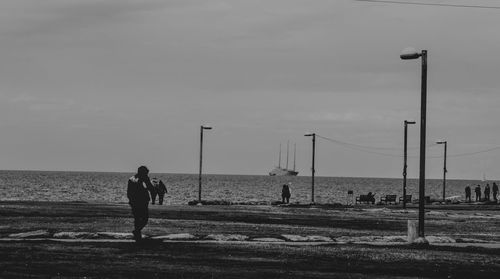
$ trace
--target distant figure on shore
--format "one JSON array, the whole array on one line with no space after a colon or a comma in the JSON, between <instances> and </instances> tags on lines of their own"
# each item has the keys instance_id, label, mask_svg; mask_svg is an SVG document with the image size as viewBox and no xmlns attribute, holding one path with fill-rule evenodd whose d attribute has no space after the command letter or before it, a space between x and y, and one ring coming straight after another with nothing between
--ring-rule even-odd
<instances>
[{"instance_id":1,"label":"distant figure on shore","mask_svg":"<svg viewBox=\"0 0 500 279\"><path fill-rule=\"evenodd\" d=\"M471 190L470 186L467 185L465 188L465 198L466 202L471 202Z\"/></svg>"},{"instance_id":2,"label":"distant figure on shore","mask_svg":"<svg viewBox=\"0 0 500 279\"><path fill-rule=\"evenodd\" d=\"M475 188L475 200L477 201L481 201L481 189L479 183Z\"/></svg>"},{"instance_id":3,"label":"distant figure on shore","mask_svg":"<svg viewBox=\"0 0 500 279\"><path fill-rule=\"evenodd\" d=\"M141 231L146 225L148 221L149 215L148 210L148 206L150 199L148 191L153 187L148 175L149 171L146 166L139 166L137 173L128 180L127 194L134 218L134 228L133 235L136 242L140 241L142 239L142 235Z\"/></svg>"},{"instance_id":4,"label":"distant figure on shore","mask_svg":"<svg viewBox=\"0 0 500 279\"><path fill-rule=\"evenodd\" d=\"M489 184L486 184L484 191L484 198L486 201L490 201L490 188Z\"/></svg>"},{"instance_id":5,"label":"distant figure on shore","mask_svg":"<svg viewBox=\"0 0 500 279\"><path fill-rule=\"evenodd\" d=\"M288 204L291 196L291 192L290 185L291 187L291 182L288 182L288 184L284 184L282 188L282 195L281 193L282 199L282 203L286 203Z\"/></svg>"},{"instance_id":6,"label":"distant figure on shore","mask_svg":"<svg viewBox=\"0 0 500 279\"><path fill-rule=\"evenodd\" d=\"M499 189L498 190L498 186L494 181L492 188L493 194L493 198L496 203L498 201L497 197Z\"/></svg>"},{"instance_id":7,"label":"distant figure on shore","mask_svg":"<svg viewBox=\"0 0 500 279\"><path fill-rule=\"evenodd\" d=\"M374 196L376 195L371 193L373 192L368 192L367 197L368 201L372 203L373 204L375 204L375 199Z\"/></svg>"},{"instance_id":8,"label":"distant figure on shore","mask_svg":"<svg viewBox=\"0 0 500 279\"><path fill-rule=\"evenodd\" d=\"M152 183L153 187L152 186L149 190L151 197L151 203L154 205L156 201L157 191L157 186L158 182L156 177L152 179Z\"/></svg>"},{"instance_id":9,"label":"distant figure on shore","mask_svg":"<svg viewBox=\"0 0 500 279\"><path fill-rule=\"evenodd\" d=\"M156 190L158 195L158 199L159 205L162 205L164 200L164 197L167 192L167 190L166 186L161 179L157 182L156 186Z\"/></svg>"}]
</instances>

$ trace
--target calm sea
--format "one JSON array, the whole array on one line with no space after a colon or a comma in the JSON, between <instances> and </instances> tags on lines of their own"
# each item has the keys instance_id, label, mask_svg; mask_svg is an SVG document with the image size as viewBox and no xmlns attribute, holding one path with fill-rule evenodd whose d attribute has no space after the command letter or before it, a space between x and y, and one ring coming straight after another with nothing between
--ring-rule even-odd
<instances>
[{"instance_id":1,"label":"calm sea","mask_svg":"<svg viewBox=\"0 0 500 279\"><path fill-rule=\"evenodd\" d=\"M126 192L127 179L134 173L73 172L19 171L0 171L0 200L53 201L91 201L117 203L127 203ZM292 181L292 195L291 202L309 203L311 199L311 178L306 176L290 177L276 177L252 175L203 175L202 198L206 200L226 200L234 202L261 201L269 202L281 199L281 184ZM388 194L396 194L400 198L402 191L402 179L384 178L327 177L315 177L315 201L319 203L346 203L348 190L353 190L355 196L369 192L376 193L377 201L382 196ZM151 174L151 177L158 177L166 183L168 189L167 204L187 204L187 202L198 198L198 174ZM478 184L485 185L485 182L470 180L447 180L446 196L463 195L464 189L467 184ZM426 194L437 199L442 196L442 180L428 180L426 184ZM409 179L407 183L407 193L418 197L418 179Z\"/></svg>"}]
</instances>

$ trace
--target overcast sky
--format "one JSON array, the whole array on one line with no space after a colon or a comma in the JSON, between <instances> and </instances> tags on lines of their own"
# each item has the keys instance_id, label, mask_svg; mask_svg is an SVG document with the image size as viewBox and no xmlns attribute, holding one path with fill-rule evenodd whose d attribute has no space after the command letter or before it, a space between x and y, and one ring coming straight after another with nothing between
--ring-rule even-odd
<instances>
[{"instance_id":1,"label":"overcast sky","mask_svg":"<svg viewBox=\"0 0 500 279\"><path fill-rule=\"evenodd\" d=\"M362 152L319 138L317 144L317 176L355 176L400 177L402 169L403 123L405 119L418 121L409 130L409 170L409 177L418 177L418 158L420 106L420 60L399 60L400 51L408 46L429 50L427 143L443 139L448 141L448 177L469 179L500 178L500 150L465 156L455 156L500 147L500 125L499 121L500 89L500 9L466 8L365 2L349 0L33 0L2 0L0 4L0 153L0 169L132 171L144 163L154 172L194 173L198 171L200 124L208 123L215 128L204 133L204 172L225 174L267 174L277 163L280 142L285 150L287 140L297 144L297 167L301 175L310 175L311 139L303 136L307 132L358 145L383 148ZM500 6L499 1L440 1L418 0L422 3ZM442 176L442 158L428 158L427 177L438 178ZM432 157L442 156L443 146L430 146L427 154Z\"/></svg>"}]
</instances>

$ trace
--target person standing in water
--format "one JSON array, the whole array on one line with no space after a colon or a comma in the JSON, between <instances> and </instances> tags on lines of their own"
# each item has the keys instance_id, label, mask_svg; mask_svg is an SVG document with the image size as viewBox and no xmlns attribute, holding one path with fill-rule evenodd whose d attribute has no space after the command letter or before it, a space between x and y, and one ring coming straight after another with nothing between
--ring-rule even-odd
<instances>
[{"instance_id":1,"label":"person standing in water","mask_svg":"<svg viewBox=\"0 0 500 279\"><path fill-rule=\"evenodd\" d=\"M142 239L142 235L141 230L146 226L149 217L148 206L150 200L150 196L148 191L154 190L154 186L152 184L148 175L150 170L145 166L139 166L137 173L128 179L127 195L134 219L134 226L133 235L136 242L140 241Z\"/></svg>"}]
</instances>

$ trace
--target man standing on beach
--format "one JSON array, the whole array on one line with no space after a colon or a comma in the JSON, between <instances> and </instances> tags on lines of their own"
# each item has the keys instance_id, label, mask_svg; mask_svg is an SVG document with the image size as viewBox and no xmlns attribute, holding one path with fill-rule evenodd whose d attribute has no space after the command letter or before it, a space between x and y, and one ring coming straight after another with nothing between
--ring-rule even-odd
<instances>
[{"instance_id":1,"label":"man standing on beach","mask_svg":"<svg viewBox=\"0 0 500 279\"><path fill-rule=\"evenodd\" d=\"M167 194L167 189L165 185L161 179L160 179L158 183L156 189L157 187L157 192L159 200L159 205L162 205L164 198L166 192Z\"/></svg>"},{"instance_id":2,"label":"man standing on beach","mask_svg":"<svg viewBox=\"0 0 500 279\"><path fill-rule=\"evenodd\" d=\"M467 185L465 189L466 202L469 201L467 202L471 202L471 189L469 185Z\"/></svg>"},{"instance_id":3,"label":"man standing on beach","mask_svg":"<svg viewBox=\"0 0 500 279\"><path fill-rule=\"evenodd\" d=\"M148 213L148 206L150 199L148 190L152 189L153 186L148 176L149 170L144 166L140 166L138 169L137 174L128 179L128 183L127 194L134 218L134 229L133 233L135 241L140 241L142 237L141 231L146 225L148 221L149 214Z\"/></svg>"},{"instance_id":4,"label":"man standing on beach","mask_svg":"<svg viewBox=\"0 0 500 279\"><path fill-rule=\"evenodd\" d=\"M475 189L476 201L481 201L481 189L479 184L478 184Z\"/></svg>"},{"instance_id":5,"label":"man standing on beach","mask_svg":"<svg viewBox=\"0 0 500 279\"><path fill-rule=\"evenodd\" d=\"M493 193L493 198L496 203L497 201L497 195L499 190L498 186L494 181L492 189Z\"/></svg>"}]
</instances>

